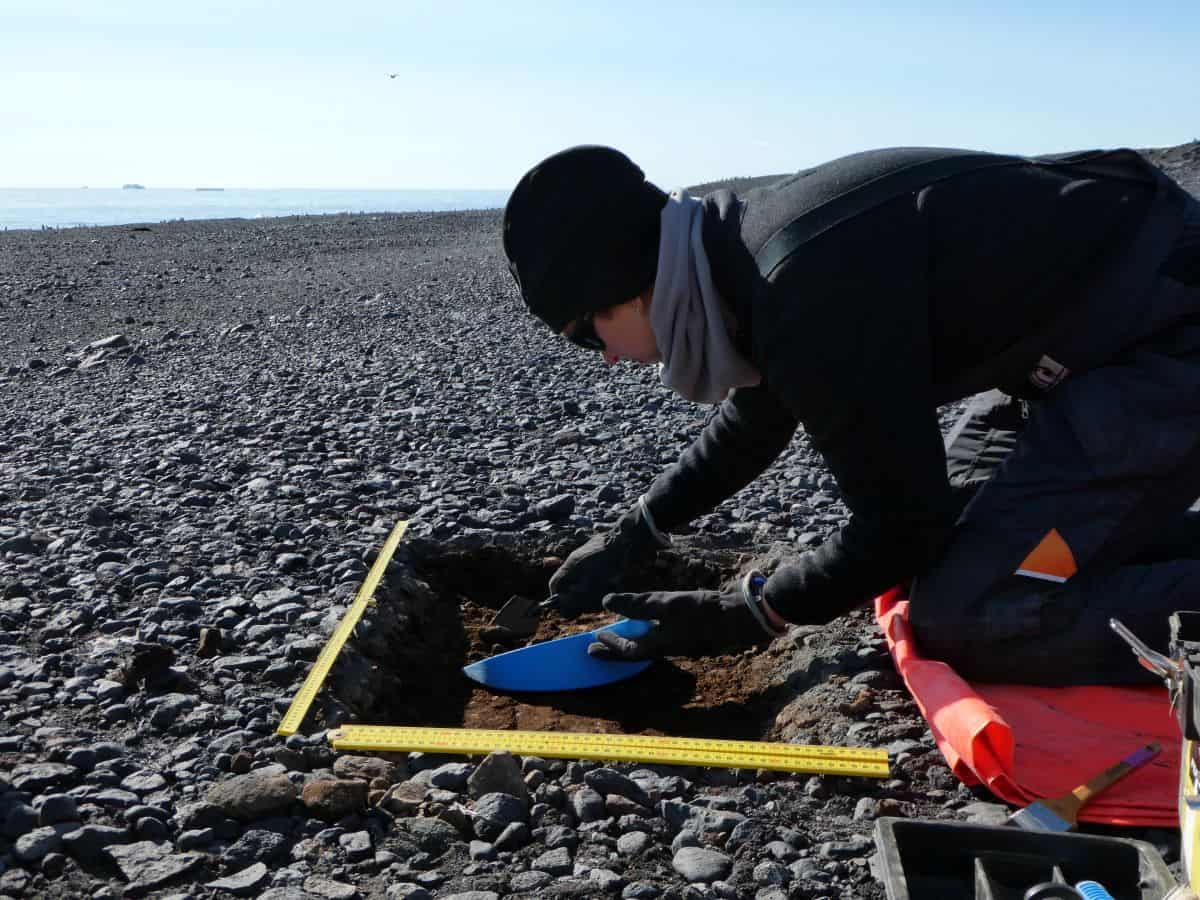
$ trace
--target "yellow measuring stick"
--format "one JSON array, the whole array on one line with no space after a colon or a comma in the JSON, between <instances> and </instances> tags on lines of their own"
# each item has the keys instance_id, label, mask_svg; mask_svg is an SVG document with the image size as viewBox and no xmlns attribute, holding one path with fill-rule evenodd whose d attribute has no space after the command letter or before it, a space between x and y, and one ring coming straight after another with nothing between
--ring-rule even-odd
<instances>
[{"instance_id":1,"label":"yellow measuring stick","mask_svg":"<svg viewBox=\"0 0 1200 900\"><path fill-rule=\"evenodd\" d=\"M504 750L523 755L578 759L772 770L802 773L888 778L889 770L886 750L878 749L711 739L609 734L389 726L347 725L328 733L333 749L379 752L428 751L474 755Z\"/></svg>"},{"instance_id":2,"label":"yellow measuring stick","mask_svg":"<svg viewBox=\"0 0 1200 900\"><path fill-rule=\"evenodd\" d=\"M278 735L289 736L297 731L342 648L360 619L367 606L372 600L381 578L399 542L407 528L408 522L401 520L393 528L375 562L369 571L354 600L323 648L304 682L293 699L277 730Z\"/></svg>"}]
</instances>

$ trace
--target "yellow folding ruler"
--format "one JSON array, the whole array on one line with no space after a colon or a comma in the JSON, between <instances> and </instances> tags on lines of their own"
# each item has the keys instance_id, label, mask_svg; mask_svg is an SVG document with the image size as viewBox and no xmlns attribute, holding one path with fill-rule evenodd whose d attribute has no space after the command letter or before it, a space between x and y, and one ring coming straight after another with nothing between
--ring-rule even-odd
<instances>
[{"instance_id":1,"label":"yellow folding ruler","mask_svg":"<svg viewBox=\"0 0 1200 900\"><path fill-rule=\"evenodd\" d=\"M475 755L500 750L531 756L680 765L774 770L802 773L887 778L889 774L887 751L880 749L807 745L747 741L634 735L358 725L346 725L327 734L334 749L379 752L425 751Z\"/></svg>"},{"instance_id":2,"label":"yellow folding ruler","mask_svg":"<svg viewBox=\"0 0 1200 900\"><path fill-rule=\"evenodd\" d=\"M407 528L408 522L401 520L395 525L351 605L326 643L304 682L293 699L277 730L278 735L289 736L297 731L341 650L373 597L382 576L399 542Z\"/></svg>"}]
</instances>

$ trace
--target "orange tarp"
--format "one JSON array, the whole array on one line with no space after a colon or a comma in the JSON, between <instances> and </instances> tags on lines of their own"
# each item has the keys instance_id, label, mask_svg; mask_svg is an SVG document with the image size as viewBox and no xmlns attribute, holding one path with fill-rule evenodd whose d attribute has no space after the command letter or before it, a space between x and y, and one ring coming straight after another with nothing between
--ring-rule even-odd
<instances>
[{"instance_id":1,"label":"orange tarp","mask_svg":"<svg viewBox=\"0 0 1200 900\"><path fill-rule=\"evenodd\" d=\"M1178 827L1177 805L1181 736L1164 687L1118 687L1098 686L1053 688L1022 685L967 683L946 664L920 656L908 618L908 603L902 590L897 588L875 600L876 619L886 636L895 665L929 725L937 744L956 776L966 784L984 784L1000 799L1019 806L1065 793L1152 740L1162 743L1163 753L1083 806L1080 821L1130 826Z\"/></svg>"}]
</instances>

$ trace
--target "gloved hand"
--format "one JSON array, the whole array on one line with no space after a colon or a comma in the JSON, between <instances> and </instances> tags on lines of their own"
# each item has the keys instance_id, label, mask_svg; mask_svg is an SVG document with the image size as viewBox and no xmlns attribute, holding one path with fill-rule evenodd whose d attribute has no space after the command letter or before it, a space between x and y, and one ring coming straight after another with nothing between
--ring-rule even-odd
<instances>
[{"instance_id":1,"label":"gloved hand","mask_svg":"<svg viewBox=\"0 0 1200 900\"><path fill-rule=\"evenodd\" d=\"M609 531L596 535L570 554L549 581L550 598L545 605L556 608L563 617L573 618L584 613L601 611L603 597L618 587L628 567L648 561L665 541L660 541L647 521L643 506L640 501L632 510L624 515Z\"/></svg>"},{"instance_id":2,"label":"gloved hand","mask_svg":"<svg viewBox=\"0 0 1200 900\"><path fill-rule=\"evenodd\" d=\"M600 631L588 648L589 655L603 659L636 660L659 656L703 656L730 653L768 642L784 632L774 632L765 617L761 623L746 603L744 582L722 591L706 590L640 593L616 593L606 596L603 601L604 609L630 618L656 621L656 625L640 638L629 639L608 631Z\"/></svg>"}]
</instances>

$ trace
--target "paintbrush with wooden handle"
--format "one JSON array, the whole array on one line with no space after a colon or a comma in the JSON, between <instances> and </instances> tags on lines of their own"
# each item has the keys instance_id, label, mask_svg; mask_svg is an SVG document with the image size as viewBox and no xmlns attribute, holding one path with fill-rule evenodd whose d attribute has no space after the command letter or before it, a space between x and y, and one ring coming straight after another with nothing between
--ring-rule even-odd
<instances>
[{"instance_id":1,"label":"paintbrush with wooden handle","mask_svg":"<svg viewBox=\"0 0 1200 900\"><path fill-rule=\"evenodd\" d=\"M1006 823L1028 830L1055 832L1072 831L1078 823L1078 813L1082 806L1095 796L1135 769L1157 756L1161 749L1159 743L1151 743L1139 749L1078 787L1061 796L1037 801L1010 816Z\"/></svg>"}]
</instances>

